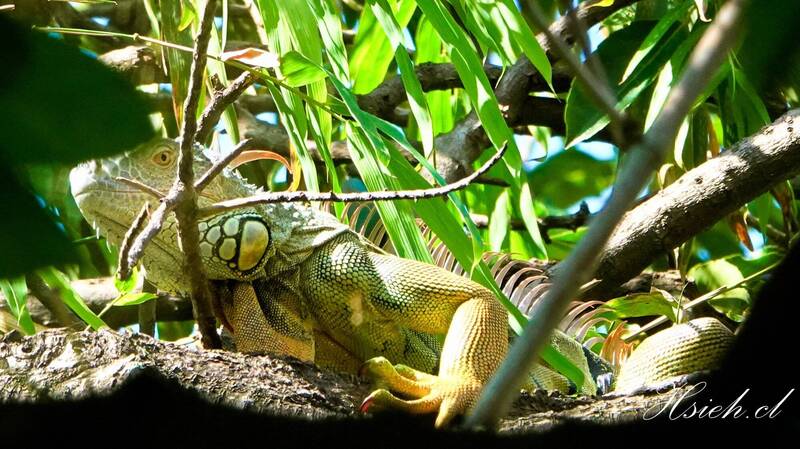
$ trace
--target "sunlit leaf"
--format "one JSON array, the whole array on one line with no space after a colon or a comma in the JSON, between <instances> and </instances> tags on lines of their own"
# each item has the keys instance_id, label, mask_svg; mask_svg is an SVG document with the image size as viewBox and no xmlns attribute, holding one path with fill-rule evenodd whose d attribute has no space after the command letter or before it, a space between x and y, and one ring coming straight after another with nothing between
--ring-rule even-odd
<instances>
[{"instance_id":1,"label":"sunlit leaf","mask_svg":"<svg viewBox=\"0 0 800 449\"><path fill-rule=\"evenodd\" d=\"M95 313L88 308L82 298L72 287L66 275L51 267L40 270L37 272L44 282L50 287L58 291L65 304L80 318L95 330L97 330L103 327L109 327Z\"/></svg>"},{"instance_id":2,"label":"sunlit leaf","mask_svg":"<svg viewBox=\"0 0 800 449\"><path fill-rule=\"evenodd\" d=\"M113 301L113 306L117 307L122 306L129 306L142 304L158 297L156 294L144 292L136 293L130 292L122 295Z\"/></svg>"},{"instance_id":3,"label":"sunlit leaf","mask_svg":"<svg viewBox=\"0 0 800 449\"><path fill-rule=\"evenodd\" d=\"M625 80L621 81L626 66L654 26L654 22L644 21L638 21L612 34L600 44L595 53L606 68L607 75L617 99L617 110L626 110L648 86L653 83L664 65L684 41L686 37L686 30L676 24L672 24L648 55ZM567 98L565 116L567 131L567 147L590 138L606 126L610 120L598 109L585 93L580 83L574 81Z\"/></svg>"},{"instance_id":4,"label":"sunlit leaf","mask_svg":"<svg viewBox=\"0 0 800 449\"><path fill-rule=\"evenodd\" d=\"M295 87L307 85L317 81L323 80L327 75L318 65L314 64L302 55L295 51L291 51L284 54L280 59L280 63L281 73L285 82L290 86Z\"/></svg>"},{"instance_id":5,"label":"sunlit leaf","mask_svg":"<svg viewBox=\"0 0 800 449\"><path fill-rule=\"evenodd\" d=\"M15 317L18 325L23 332L28 335L35 333L35 327L27 307L27 285L24 277L16 277L7 279L0 279L0 290L3 294L6 303L13 316Z\"/></svg>"},{"instance_id":6,"label":"sunlit leaf","mask_svg":"<svg viewBox=\"0 0 800 449\"><path fill-rule=\"evenodd\" d=\"M603 313L613 319L618 319L649 316L667 316L673 323L676 319L675 310L678 304L659 291L649 293L639 293L617 298L607 301L601 308L608 311Z\"/></svg>"}]
</instances>

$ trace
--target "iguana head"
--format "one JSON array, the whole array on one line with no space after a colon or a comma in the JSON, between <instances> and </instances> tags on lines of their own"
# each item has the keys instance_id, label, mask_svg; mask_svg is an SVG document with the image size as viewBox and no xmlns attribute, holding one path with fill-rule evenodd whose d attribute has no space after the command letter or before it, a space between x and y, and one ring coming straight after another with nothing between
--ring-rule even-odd
<instances>
[{"instance_id":1,"label":"iguana head","mask_svg":"<svg viewBox=\"0 0 800 449\"><path fill-rule=\"evenodd\" d=\"M111 243L118 246L143 204L148 203L152 212L158 207L158 198L118 179L126 178L138 181L166 195L175 180L179 148L175 141L167 139L156 139L118 156L86 162L74 168L70 174L71 190L76 202L88 222ZM208 218L198 224L201 232L201 252L209 276L213 278L248 280L257 277L267 258L269 245L269 228L262 214L253 209L244 209ZM177 223L171 213L164 223L163 229L146 249L143 260L148 272L148 278L163 290L186 291L181 252L178 248ZM198 201L201 206L250 194L253 190L238 176L228 171L214 179L210 185L200 193ZM196 151L194 167L198 177L213 164L201 151Z\"/></svg>"},{"instance_id":2,"label":"iguana head","mask_svg":"<svg viewBox=\"0 0 800 449\"><path fill-rule=\"evenodd\" d=\"M297 203L265 205L230 211L204 219L198 223L201 238L200 250L207 273L211 279L251 280L263 275L265 267L273 269L294 264L308 255L312 249L348 228L330 216ZM179 148L174 140L156 139L118 156L86 162L74 168L70 174L71 190L76 202L87 221L111 243L118 246L143 204L148 203L152 212L159 206L158 198L118 179L126 178L138 181L166 195L176 177ZM146 249L143 260L150 281L163 290L188 291L177 235L177 223L171 213L165 221L162 230ZM201 207L219 201L251 195L257 190L234 172L226 169L199 194L198 202ZM197 178L214 164L199 148L195 151L194 170ZM266 267L271 257L273 263Z\"/></svg>"}]
</instances>

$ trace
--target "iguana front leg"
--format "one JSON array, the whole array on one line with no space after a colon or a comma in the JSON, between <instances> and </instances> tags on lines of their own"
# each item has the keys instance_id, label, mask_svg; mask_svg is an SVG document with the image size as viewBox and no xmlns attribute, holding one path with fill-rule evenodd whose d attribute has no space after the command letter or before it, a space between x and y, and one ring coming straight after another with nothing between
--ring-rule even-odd
<instances>
[{"instance_id":1,"label":"iguana front leg","mask_svg":"<svg viewBox=\"0 0 800 449\"><path fill-rule=\"evenodd\" d=\"M424 355L432 349L422 339L414 337L412 330L429 334L446 334L437 376L416 376L408 371L404 373L406 388L400 388L401 392L411 396L412 400L400 400L384 390L378 390L367 399L374 405L397 407L419 413L438 412L436 426L444 426L456 416L467 412L474 404L480 392L505 355L507 344L507 312L488 290L469 280L434 266L369 251L354 236L343 235L320 247L304 264L301 275L303 291L318 322L330 335L364 360L383 355L395 363L404 363L425 371L431 371ZM398 386L398 378L388 377L388 384Z\"/></svg>"},{"instance_id":2,"label":"iguana front leg","mask_svg":"<svg viewBox=\"0 0 800 449\"><path fill-rule=\"evenodd\" d=\"M231 328L237 350L246 353L275 353L287 355L306 361L313 362L315 357L315 346L311 325L301 319L295 305L299 303L290 291L277 283L268 283L258 279L253 283L237 281L214 281L217 297L221 305L224 321Z\"/></svg>"}]
</instances>

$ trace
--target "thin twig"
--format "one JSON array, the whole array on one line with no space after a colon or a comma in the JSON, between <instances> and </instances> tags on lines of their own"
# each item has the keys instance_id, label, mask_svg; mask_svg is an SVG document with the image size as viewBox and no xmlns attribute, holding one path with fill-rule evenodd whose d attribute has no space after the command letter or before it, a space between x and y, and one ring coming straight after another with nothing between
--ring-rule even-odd
<instances>
[{"instance_id":1,"label":"thin twig","mask_svg":"<svg viewBox=\"0 0 800 449\"><path fill-rule=\"evenodd\" d=\"M582 64L562 38L551 31L548 26L544 13L536 2L529 2L530 18L546 37L551 45L553 52L567 63L575 76L582 84L590 98L604 113L608 115L612 123L622 124L625 120L624 114L616 109L617 101L608 84L603 82L590 71L586 66Z\"/></svg>"},{"instance_id":2,"label":"thin twig","mask_svg":"<svg viewBox=\"0 0 800 449\"><path fill-rule=\"evenodd\" d=\"M362 192L348 193L299 191L291 192L267 192L244 198L235 199L219 202L207 207L200 209L200 217L204 217L214 215L224 211L262 204L285 202L304 202L317 201L340 202L389 201L391 200L428 199L446 195L454 191L465 188L476 179L490 169L505 153L507 145L505 145L478 169L470 175L458 181L438 187L425 189L375 192Z\"/></svg>"},{"instance_id":3,"label":"thin twig","mask_svg":"<svg viewBox=\"0 0 800 449\"><path fill-rule=\"evenodd\" d=\"M139 235L145 222L145 218L149 215L149 203L145 203L133 221L130 227L126 232L121 243L118 258L118 265L117 276L121 279L127 279L130 274L130 269L133 265L128 264L128 255L135 236Z\"/></svg>"},{"instance_id":4,"label":"thin twig","mask_svg":"<svg viewBox=\"0 0 800 449\"><path fill-rule=\"evenodd\" d=\"M218 94L214 96L212 100L205 109L198 120L198 124L195 139L198 142L204 142L210 134L226 108L237 100L244 92L247 88L255 82L256 76L249 72L244 72Z\"/></svg>"},{"instance_id":5,"label":"thin twig","mask_svg":"<svg viewBox=\"0 0 800 449\"><path fill-rule=\"evenodd\" d=\"M252 139L246 139L241 141L224 157L218 161L201 176L199 180L195 183L194 187L197 192L202 192L214 178L238 156L245 150L250 148L254 143Z\"/></svg>"},{"instance_id":6,"label":"thin twig","mask_svg":"<svg viewBox=\"0 0 800 449\"><path fill-rule=\"evenodd\" d=\"M568 21L575 39L582 50L587 66L603 85L610 86L608 78L600 60L592 51L591 46L591 42L586 25L579 16L573 2L569 0L561 0L562 5L566 6Z\"/></svg>"},{"instance_id":7,"label":"thin twig","mask_svg":"<svg viewBox=\"0 0 800 449\"><path fill-rule=\"evenodd\" d=\"M162 192L137 180L123 177L116 177L115 180L122 183L129 185L137 189L154 197L159 200L162 200L165 196Z\"/></svg>"},{"instance_id":8,"label":"thin twig","mask_svg":"<svg viewBox=\"0 0 800 449\"><path fill-rule=\"evenodd\" d=\"M173 210L175 205L173 196L168 195L150 216L150 220L141 232L136 237L131 244L126 256L123 260L125 253L121 248L120 255L120 262L119 277L124 278L128 277L130 267L136 266L143 255L146 247L155 236L160 232L167 214ZM127 261L124 266L123 261Z\"/></svg>"},{"instance_id":9,"label":"thin twig","mask_svg":"<svg viewBox=\"0 0 800 449\"><path fill-rule=\"evenodd\" d=\"M611 234L674 142L679 126L694 102L734 45L747 0L730 0L719 11L715 20L698 43L691 56L685 72L678 85L672 90L663 109L640 143L631 152L631 159L623 168L607 205L592 222L585 236L570 255L554 273L555 282L541 300L536 312L527 324L523 333L512 345L506 358L484 390L471 415L467 417L465 425L470 428L491 427L504 415L519 392L519 388L549 336L562 317L568 301L578 293L578 287L594 275L602 250Z\"/></svg>"}]
</instances>

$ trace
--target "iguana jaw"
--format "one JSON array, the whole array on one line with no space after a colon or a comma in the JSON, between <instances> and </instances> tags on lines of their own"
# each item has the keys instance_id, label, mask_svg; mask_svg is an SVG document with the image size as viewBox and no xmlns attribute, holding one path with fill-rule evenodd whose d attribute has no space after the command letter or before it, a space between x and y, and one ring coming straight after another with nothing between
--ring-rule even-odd
<instances>
[{"instance_id":1,"label":"iguana jaw","mask_svg":"<svg viewBox=\"0 0 800 449\"><path fill-rule=\"evenodd\" d=\"M110 243L116 246L120 245L124 236L142 205L146 202L151 203L151 210L155 210L158 204L155 198L112 179L107 169L101 161L92 161L75 167L70 173L71 190L76 203L84 216L94 229ZM149 273L148 277L163 290L179 292L187 291L179 252L175 251L175 243L166 239L175 239L175 221L170 218L164 223L164 229L148 246L143 259L144 265Z\"/></svg>"}]
</instances>

